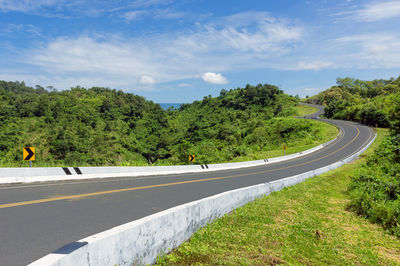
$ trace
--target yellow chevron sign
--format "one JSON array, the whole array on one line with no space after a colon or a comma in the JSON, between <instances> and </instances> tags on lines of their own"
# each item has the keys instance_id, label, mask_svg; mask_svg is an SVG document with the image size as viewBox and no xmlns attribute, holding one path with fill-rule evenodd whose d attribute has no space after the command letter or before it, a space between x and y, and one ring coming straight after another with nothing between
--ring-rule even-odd
<instances>
[{"instance_id":1,"label":"yellow chevron sign","mask_svg":"<svg viewBox=\"0 0 400 266\"><path fill-rule=\"evenodd\" d=\"M34 161L35 159L35 147L24 147L23 150L23 160L26 161Z\"/></svg>"},{"instance_id":2,"label":"yellow chevron sign","mask_svg":"<svg viewBox=\"0 0 400 266\"><path fill-rule=\"evenodd\" d=\"M189 155L189 162L195 162L195 155L193 154L194 155Z\"/></svg>"}]
</instances>

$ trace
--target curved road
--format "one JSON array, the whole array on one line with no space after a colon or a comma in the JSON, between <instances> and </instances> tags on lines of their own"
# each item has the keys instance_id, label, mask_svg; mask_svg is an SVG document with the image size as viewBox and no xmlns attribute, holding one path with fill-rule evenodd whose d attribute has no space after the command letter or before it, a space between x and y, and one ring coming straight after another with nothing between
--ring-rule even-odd
<instances>
[{"instance_id":1,"label":"curved road","mask_svg":"<svg viewBox=\"0 0 400 266\"><path fill-rule=\"evenodd\" d=\"M340 138L317 152L293 160L262 166L232 170L189 174L142 177L132 177L98 180L87 180L66 182L23 185L0 186L0 265L25 265L67 244L111 228L172 207L233 189L254 185L302 173L328 165L345 158L356 152L366 145L373 137L373 131L368 127L349 122L328 120L344 131Z\"/></svg>"}]
</instances>

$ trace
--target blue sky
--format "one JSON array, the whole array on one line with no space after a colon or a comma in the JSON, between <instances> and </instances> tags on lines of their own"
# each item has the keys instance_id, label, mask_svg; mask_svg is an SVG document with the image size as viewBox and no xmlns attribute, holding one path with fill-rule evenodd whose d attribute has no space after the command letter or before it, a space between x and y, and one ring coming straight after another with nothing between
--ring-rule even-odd
<instances>
[{"instance_id":1,"label":"blue sky","mask_svg":"<svg viewBox=\"0 0 400 266\"><path fill-rule=\"evenodd\" d=\"M258 0L216 0L212 1L206 0L134 0L130 1L118 0L110 1L90 0L0 0L0 79L10 81L24 81L29 85L52 86L60 90L79 85L85 87L100 86L119 89L141 95L156 102L190 102L209 94L216 96L222 88L231 89L251 84L266 83L277 85L287 93L301 96L312 95L335 84L337 77L351 77L363 79L387 78L400 76L400 1L312 0Z\"/></svg>"}]
</instances>

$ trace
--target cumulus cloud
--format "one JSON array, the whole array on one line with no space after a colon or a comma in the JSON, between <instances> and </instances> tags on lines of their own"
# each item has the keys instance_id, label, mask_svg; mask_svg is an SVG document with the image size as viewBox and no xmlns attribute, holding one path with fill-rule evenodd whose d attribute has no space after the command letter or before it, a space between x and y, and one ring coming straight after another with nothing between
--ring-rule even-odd
<instances>
[{"instance_id":1,"label":"cumulus cloud","mask_svg":"<svg viewBox=\"0 0 400 266\"><path fill-rule=\"evenodd\" d=\"M140 79L139 83L142 85L152 85L156 83L156 81L153 77L145 75L144 75L140 77Z\"/></svg>"},{"instance_id":2,"label":"cumulus cloud","mask_svg":"<svg viewBox=\"0 0 400 266\"><path fill-rule=\"evenodd\" d=\"M204 73L202 76L203 81L210 84L227 84L228 82L228 80L219 73L218 73L206 72L208 73Z\"/></svg>"}]
</instances>

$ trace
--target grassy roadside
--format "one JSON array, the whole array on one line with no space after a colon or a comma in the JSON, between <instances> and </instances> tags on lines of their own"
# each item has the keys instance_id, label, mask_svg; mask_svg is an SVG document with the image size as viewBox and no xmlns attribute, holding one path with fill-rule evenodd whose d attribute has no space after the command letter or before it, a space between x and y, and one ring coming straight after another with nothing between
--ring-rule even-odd
<instances>
[{"instance_id":1,"label":"grassy roadside","mask_svg":"<svg viewBox=\"0 0 400 266\"><path fill-rule=\"evenodd\" d=\"M287 144L286 155L295 153L307 150L319 145L327 142L335 138L339 132L336 127L328 123L320 121L312 121L314 127L318 128L318 129L323 137L321 140L312 142L310 143L306 142L302 139L288 145ZM258 151L260 152L250 154L246 156L242 156L234 158L231 162L238 162L276 157L285 155L284 154L283 146L282 148L278 149L263 151Z\"/></svg>"},{"instance_id":2,"label":"grassy roadside","mask_svg":"<svg viewBox=\"0 0 400 266\"><path fill-rule=\"evenodd\" d=\"M306 143L301 139L297 142L287 146L286 155L296 153L310 149L323 143L325 143L335 138L339 132L336 127L328 123L320 121L312 121L315 127L319 129L323 137L321 140L310 143ZM269 158L277 157L285 155L284 154L283 146L282 148L254 153L247 156L243 156L235 158L232 162L237 162L253 160ZM316 108L304 105L296 105L297 116L303 116L311 114L316 112L319 110Z\"/></svg>"},{"instance_id":3,"label":"grassy roadside","mask_svg":"<svg viewBox=\"0 0 400 266\"><path fill-rule=\"evenodd\" d=\"M330 172L257 200L238 209L198 231L192 238L170 254L158 259L157 264L163 265L170 264L227 264L231 265L242 264L255 265L282 264L280 263L313 265L328 264L395 265L400 264L400 240L388 234L379 226L371 223L346 209L349 199L346 190L351 174L365 161L365 157L372 153L388 131L379 129L377 141L357 161Z\"/></svg>"},{"instance_id":4,"label":"grassy roadside","mask_svg":"<svg viewBox=\"0 0 400 266\"><path fill-rule=\"evenodd\" d=\"M297 107L296 105L297 116L303 116L311 114L317 112L318 110L317 108L308 106L306 105L298 105Z\"/></svg>"}]
</instances>

